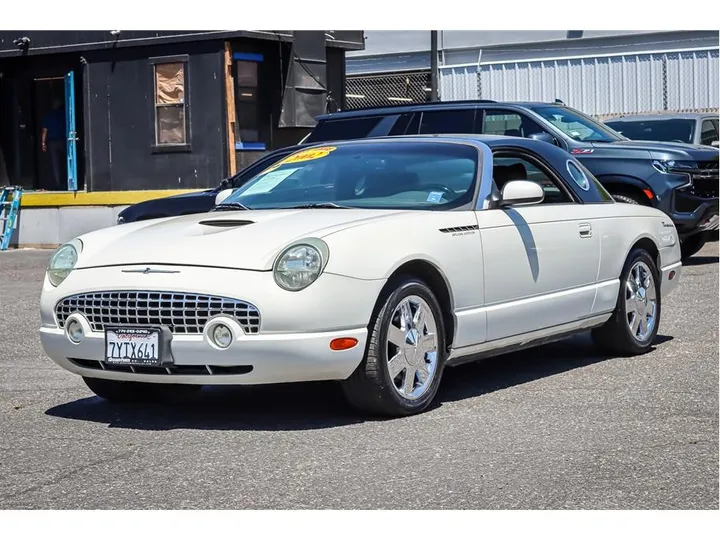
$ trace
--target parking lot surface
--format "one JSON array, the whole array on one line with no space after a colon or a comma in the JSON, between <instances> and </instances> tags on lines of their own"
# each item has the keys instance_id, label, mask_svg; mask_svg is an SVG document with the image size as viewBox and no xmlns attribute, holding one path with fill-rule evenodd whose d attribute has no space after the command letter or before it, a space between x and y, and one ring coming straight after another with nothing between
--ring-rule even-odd
<instances>
[{"instance_id":1,"label":"parking lot surface","mask_svg":"<svg viewBox=\"0 0 720 540\"><path fill-rule=\"evenodd\" d=\"M424 414L404 419L380 420L358 417L345 404L335 384L323 383L246 388L208 388L195 400L183 405L118 406L94 397L79 377L65 372L45 357L38 338L40 285L50 251L21 250L0 253L0 303L2 310L0 365L0 508L155 509L418 508L501 509L598 508L718 509L718 243L710 243L685 267L680 288L663 302L662 320L655 350L639 358L598 357L586 336L445 371L436 406Z\"/></svg>"}]
</instances>

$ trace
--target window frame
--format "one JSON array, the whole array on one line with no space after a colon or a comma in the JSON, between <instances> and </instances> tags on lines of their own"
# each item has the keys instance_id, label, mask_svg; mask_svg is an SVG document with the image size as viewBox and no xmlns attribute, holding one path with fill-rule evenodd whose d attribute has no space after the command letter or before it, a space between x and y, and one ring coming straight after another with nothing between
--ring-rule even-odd
<instances>
[{"instance_id":1,"label":"window frame","mask_svg":"<svg viewBox=\"0 0 720 540\"><path fill-rule=\"evenodd\" d=\"M572 189L568 187L560 174L545 160L541 157L525 148L508 146L497 147L492 149L493 163L493 169L495 165L495 158L506 158L508 157L528 161L543 172L548 179L556 185L570 200L565 202L547 202L544 200L531 206L543 206L547 205L554 206L576 204L583 204L583 202L577 194ZM492 181L494 189L500 192L493 177ZM506 154L515 154L510 156Z\"/></svg>"},{"instance_id":2,"label":"window frame","mask_svg":"<svg viewBox=\"0 0 720 540\"><path fill-rule=\"evenodd\" d=\"M700 124L699 137L699 144L704 145L711 146L711 143L716 140L720 137L720 133L718 133L718 127L716 123L713 118L703 118ZM703 127L706 123L710 124L711 128L715 133L715 137L708 143L703 142L703 134L704 132Z\"/></svg>"},{"instance_id":3,"label":"window frame","mask_svg":"<svg viewBox=\"0 0 720 540\"><path fill-rule=\"evenodd\" d=\"M266 143L262 141L259 116L260 108L260 99L259 95L260 85L260 66L264 61L264 54L257 53L238 51L232 53L232 61L233 93L235 112L235 151L263 151L267 148ZM243 62L255 65L255 86L239 86L239 75L238 63ZM249 129L240 127L239 114L241 108L250 104L254 105L255 115L255 127ZM239 88L250 88L254 89L252 100L247 100L241 99ZM244 139L240 136L240 132L244 129L250 131L254 131L258 134L254 140Z\"/></svg>"},{"instance_id":4,"label":"window frame","mask_svg":"<svg viewBox=\"0 0 720 540\"><path fill-rule=\"evenodd\" d=\"M155 153L192 152L192 134L190 85L188 84L190 72L188 54L156 57L149 58L151 93L151 120L153 128L151 132L151 151ZM157 87L156 66L163 64L174 64L180 62L183 66L183 101L181 105L177 104L157 105ZM165 144L159 143L158 120L157 112L159 107L178 107L183 106L185 130L185 142Z\"/></svg>"}]
</instances>

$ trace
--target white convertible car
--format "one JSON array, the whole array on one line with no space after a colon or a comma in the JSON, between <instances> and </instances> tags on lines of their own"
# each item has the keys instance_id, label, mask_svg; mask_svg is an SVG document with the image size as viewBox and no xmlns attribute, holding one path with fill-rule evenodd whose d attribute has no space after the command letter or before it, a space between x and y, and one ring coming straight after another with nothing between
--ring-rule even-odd
<instances>
[{"instance_id":1,"label":"white convertible car","mask_svg":"<svg viewBox=\"0 0 720 540\"><path fill-rule=\"evenodd\" d=\"M60 366L83 377L90 390L107 400L128 401L182 396L204 385L277 383L324 380L339 380L351 405L370 413L394 416L421 412L435 399L444 368L486 356L536 345L591 329L595 344L622 356L648 352L660 325L662 298L678 285L681 269L677 232L667 215L648 207L616 203L589 172L567 152L544 142L521 138L459 135L368 139L315 147L295 153L255 177L209 213L126 224L86 234L58 248L52 256L42 290L40 335L45 352Z\"/></svg>"}]
</instances>

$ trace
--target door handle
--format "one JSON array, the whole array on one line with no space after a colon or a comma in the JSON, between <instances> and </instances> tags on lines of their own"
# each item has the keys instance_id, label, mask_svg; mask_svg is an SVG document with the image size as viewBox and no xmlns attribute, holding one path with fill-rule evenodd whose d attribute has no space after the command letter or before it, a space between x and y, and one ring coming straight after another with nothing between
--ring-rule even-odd
<instances>
[{"instance_id":1,"label":"door handle","mask_svg":"<svg viewBox=\"0 0 720 540\"><path fill-rule=\"evenodd\" d=\"M592 237L592 227L590 223L579 223L578 228L579 234L581 238L588 238Z\"/></svg>"}]
</instances>

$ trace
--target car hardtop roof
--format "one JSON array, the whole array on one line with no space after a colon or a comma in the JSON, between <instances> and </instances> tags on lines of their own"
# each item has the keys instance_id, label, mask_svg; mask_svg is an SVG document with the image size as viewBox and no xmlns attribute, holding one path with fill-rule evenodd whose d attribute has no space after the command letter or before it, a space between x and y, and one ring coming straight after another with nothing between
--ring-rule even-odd
<instances>
[{"instance_id":1,"label":"car hardtop roof","mask_svg":"<svg viewBox=\"0 0 720 540\"><path fill-rule=\"evenodd\" d=\"M400 114L408 112L443 109L449 110L460 108L466 108L470 105L482 105L495 104L503 106L512 106L528 108L532 108L540 106L552 106L569 108L563 103L520 101L515 102L507 101L499 102L491 100L458 100L454 101L419 103L392 105L380 107L370 107L353 109L320 115L316 117L316 121L321 121L356 117L381 116Z\"/></svg>"},{"instance_id":2,"label":"car hardtop roof","mask_svg":"<svg viewBox=\"0 0 720 540\"><path fill-rule=\"evenodd\" d=\"M682 119L695 120L701 118L718 118L718 114L693 112L686 112L684 113L662 113L638 115L626 115L607 119L603 122L607 123L609 122L638 121L668 120L675 119Z\"/></svg>"}]
</instances>

